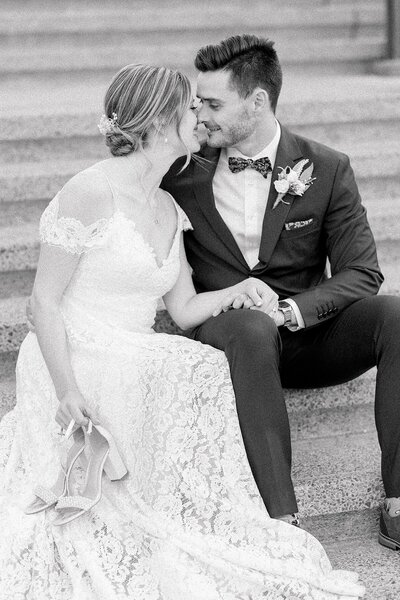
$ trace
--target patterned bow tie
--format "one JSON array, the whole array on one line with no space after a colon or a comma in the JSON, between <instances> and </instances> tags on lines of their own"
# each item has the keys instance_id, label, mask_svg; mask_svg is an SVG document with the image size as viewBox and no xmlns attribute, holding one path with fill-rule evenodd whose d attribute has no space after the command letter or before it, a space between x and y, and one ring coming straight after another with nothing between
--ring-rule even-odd
<instances>
[{"instance_id":1,"label":"patterned bow tie","mask_svg":"<svg viewBox=\"0 0 400 600\"><path fill-rule=\"evenodd\" d=\"M231 172L236 173L242 171L248 167L252 168L259 172L265 178L267 178L269 171L272 171L272 168L270 160L268 157L263 157L255 160L249 159L244 159L240 157L229 157L228 164Z\"/></svg>"}]
</instances>

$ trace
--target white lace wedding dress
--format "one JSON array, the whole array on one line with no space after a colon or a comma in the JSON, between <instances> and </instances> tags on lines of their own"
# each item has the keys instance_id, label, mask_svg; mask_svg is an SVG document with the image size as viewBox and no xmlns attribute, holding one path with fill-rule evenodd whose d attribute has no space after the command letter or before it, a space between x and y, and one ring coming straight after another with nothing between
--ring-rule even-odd
<instances>
[{"instance_id":1,"label":"white lace wedding dress","mask_svg":"<svg viewBox=\"0 0 400 600\"><path fill-rule=\"evenodd\" d=\"M178 225L169 255L159 267L154 253L133 224L120 210L88 227L73 219L59 218L57 195L42 215L40 233L42 241L81 254L79 265L63 298L62 307L72 364L81 392L115 438L129 472L125 479L113 483L103 476L103 494L100 502L88 513L65 526L53 527L54 509L35 515L25 515L22 510L36 485L52 486L59 470L59 429L54 420L58 402L35 335L29 332L21 347L17 367L17 405L0 423L0 600L322 600L354 599L364 594L353 573L333 571L325 552L317 540L300 528L269 518L252 477L241 438L227 360L222 352L180 336L156 333L152 330L158 299L174 285L180 268L178 251L180 232L191 225L177 205Z\"/></svg>"}]
</instances>

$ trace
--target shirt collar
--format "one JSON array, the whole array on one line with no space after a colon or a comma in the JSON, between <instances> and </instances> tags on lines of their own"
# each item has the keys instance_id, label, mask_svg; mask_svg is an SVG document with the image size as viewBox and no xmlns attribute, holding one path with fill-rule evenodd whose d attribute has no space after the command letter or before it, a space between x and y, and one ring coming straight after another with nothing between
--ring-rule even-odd
<instances>
[{"instance_id":1,"label":"shirt collar","mask_svg":"<svg viewBox=\"0 0 400 600\"><path fill-rule=\"evenodd\" d=\"M276 124L277 126L275 134L273 138L269 144L257 154L253 156L247 156L243 155L240 151L235 148L228 147L223 149L223 150L227 160L230 157L240 157L246 159L250 159L255 160L263 157L267 157L270 159L272 168L274 167L278 146L280 141L281 133L281 128L279 123L276 119Z\"/></svg>"}]
</instances>

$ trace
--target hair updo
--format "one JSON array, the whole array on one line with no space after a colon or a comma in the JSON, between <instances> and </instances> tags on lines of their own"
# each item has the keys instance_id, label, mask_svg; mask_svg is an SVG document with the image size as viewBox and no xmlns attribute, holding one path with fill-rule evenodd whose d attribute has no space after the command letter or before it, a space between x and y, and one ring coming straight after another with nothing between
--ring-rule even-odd
<instances>
[{"instance_id":1,"label":"hair updo","mask_svg":"<svg viewBox=\"0 0 400 600\"><path fill-rule=\"evenodd\" d=\"M111 130L106 133L106 143L112 155L117 156L123 156L144 148L150 131L158 120L159 127L167 127L172 124L176 126L176 130L179 136L179 125L183 116L190 106L192 99L192 95L190 83L187 77L179 72L163 67L158 67L138 64L125 66L114 77L106 93L104 104L106 117L111 118L115 112L117 119Z\"/></svg>"}]
</instances>

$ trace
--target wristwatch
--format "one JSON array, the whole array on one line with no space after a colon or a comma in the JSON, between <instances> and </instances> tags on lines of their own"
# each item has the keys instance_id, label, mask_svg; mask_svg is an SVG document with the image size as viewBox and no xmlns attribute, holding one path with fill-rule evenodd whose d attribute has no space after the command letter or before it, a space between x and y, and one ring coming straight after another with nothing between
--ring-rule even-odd
<instances>
[{"instance_id":1,"label":"wristwatch","mask_svg":"<svg viewBox=\"0 0 400 600\"><path fill-rule=\"evenodd\" d=\"M282 313L284 317L284 321L283 326L287 327L291 325L292 325L293 319L293 311L292 307L288 302L284 301L279 301L278 304L278 310Z\"/></svg>"}]
</instances>

